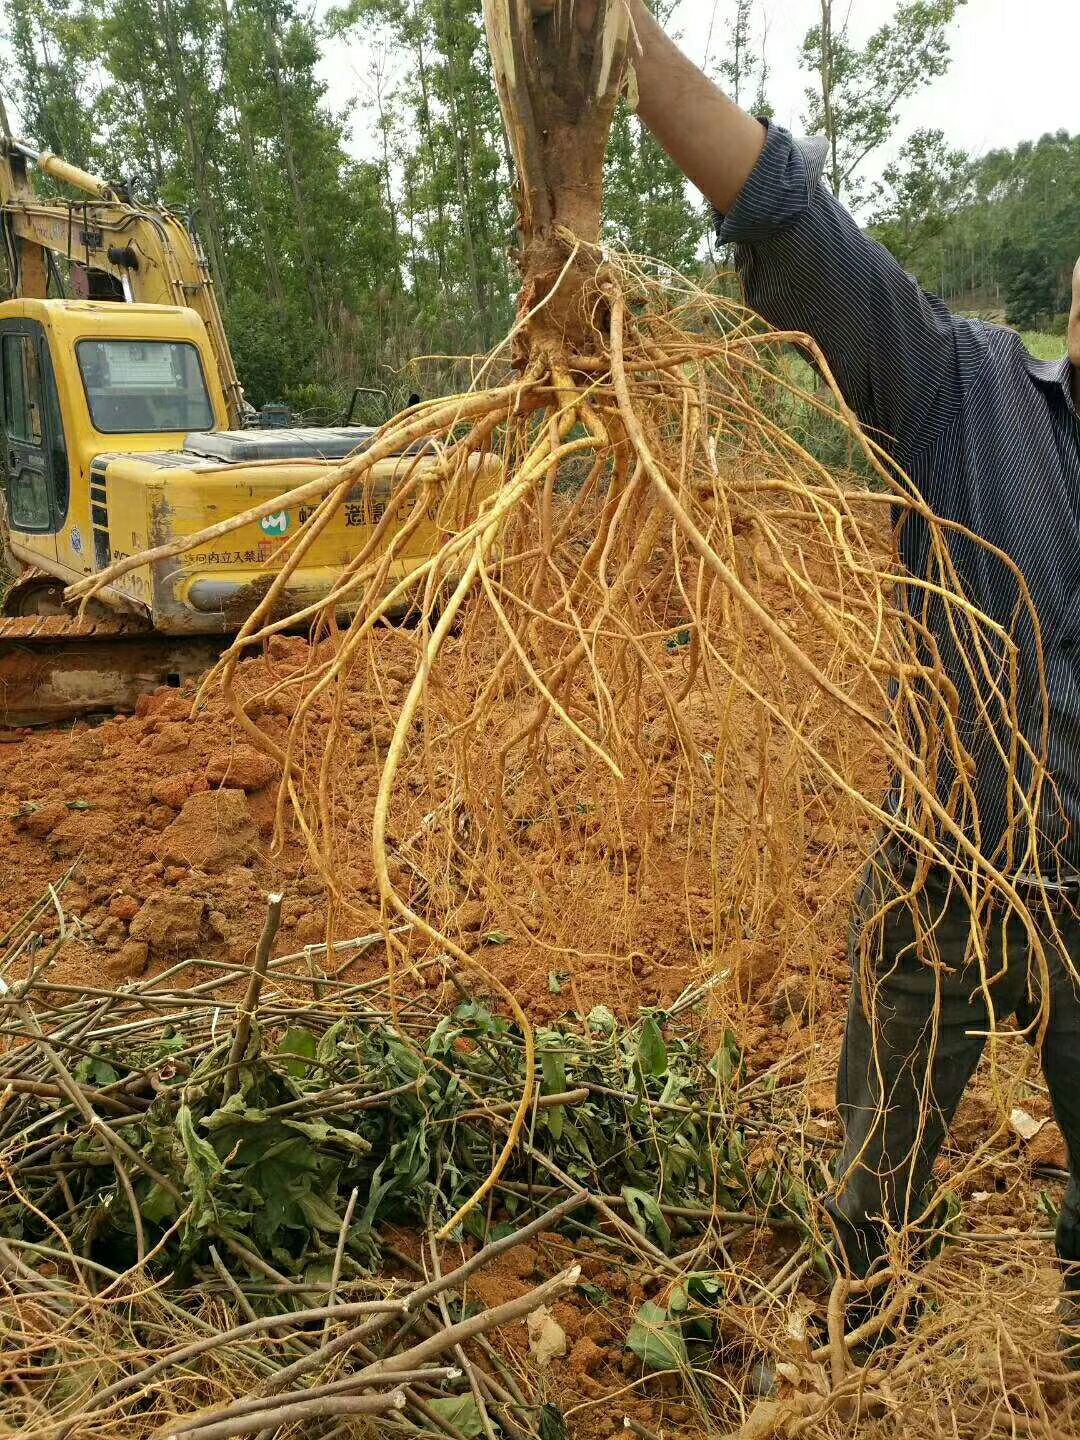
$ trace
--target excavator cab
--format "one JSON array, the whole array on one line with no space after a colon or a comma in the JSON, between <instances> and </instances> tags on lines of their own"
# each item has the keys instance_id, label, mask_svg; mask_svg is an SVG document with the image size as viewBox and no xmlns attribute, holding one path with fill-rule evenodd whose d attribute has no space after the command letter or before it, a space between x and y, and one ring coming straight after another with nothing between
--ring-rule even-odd
<instances>
[{"instance_id":1,"label":"excavator cab","mask_svg":"<svg viewBox=\"0 0 1080 1440\"><path fill-rule=\"evenodd\" d=\"M162 207L136 204L124 190L0 134L0 234L17 297L0 304L0 458L5 504L8 559L18 571L0 618L0 723L19 724L129 706L142 691L204 670L265 594L311 507L285 505L211 542L195 538L214 526L318 479L371 440L369 427L243 429L245 406L205 258L180 216ZM377 550L370 541L400 482L439 463L423 444L379 462L320 533L279 599L283 614L318 606L359 553L366 553L358 583L375 573L393 540L389 586L406 579L479 504L496 479L495 464L477 468L402 539L390 527ZM134 567L99 589L90 614L76 616L63 600L66 586L127 559L178 541L190 541L176 556ZM92 198L78 201L38 196L30 183L31 166ZM62 267L89 297L53 295Z\"/></svg>"},{"instance_id":2,"label":"excavator cab","mask_svg":"<svg viewBox=\"0 0 1080 1440\"><path fill-rule=\"evenodd\" d=\"M53 611L60 606L65 585L108 566L116 547L109 520L105 457L182 450L188 433L221 429L226 415L224 395L216 382L206 330L194 311L173 307L70 300L20 299L0 304L0 425L4 437L0 456L11 553L19 564L44 573L29 576L30 590L17 583L8 604L9 611L51 590Z\"/></svg>"}]
</instances>

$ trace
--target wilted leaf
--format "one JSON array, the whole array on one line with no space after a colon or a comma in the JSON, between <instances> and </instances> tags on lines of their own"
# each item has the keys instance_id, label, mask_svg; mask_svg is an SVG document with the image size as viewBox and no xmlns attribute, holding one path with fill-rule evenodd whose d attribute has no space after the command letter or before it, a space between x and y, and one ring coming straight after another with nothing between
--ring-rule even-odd
<instances>
[{"instance_id":1,"label":"wilted leaf","mask_svg":"<svg viewBox=\"0 0 1080 1440\"><path fill-rule=\"evenodd\" d=\"M474 1397L470 1395L429 1400L427 1403L431 1410L468 1440L483 1435L483 1425L481 1416Z\"/></svg>"},{"instance_id":2,"label":"wilted leaf","mask_svg":"<svg viewBox=\"0 0 1080 1440\"><path fill-rule=\"evenodd\" d=\"M173 1196L157 1184L153 1184L145 1196L139 1203L139 1209L144 1219L152 1223L163 1225L172 1221L177 1213L177 1203Z\"/></svg>"},{"instance_id":3,"label":"wilted leaf","mask_svg":"<svg viewBox=\"0 0 1080 1440\"><path fill-rule=\"evenodd\" d=\"M296 1200L307 1221L318 1230L336 1235L340 1233L342 1218L320 1197L309 1191L299 1195Z\"/></svg>"},{"instance_id":4,"label":"wilted leaf","mask_svg":"<svg viewBox=\"0 0 1080 1440\"><path fill-rule=\"evenodd\" d=\"M111 1085L119 1079L119 1073L111 1064L97 1056L84 1056L80 1060L73 1073L76 1080L81 1083L99 1086Z\"/></svg>"},{"instance_id":5,"label":"wilted leaf","mask_svg":"<svg viewBox=\"0 0 1080 1440\"><path fill-rule=\"evenodd\" d=\"M716 1305L723 1294L723 1287L716 1275L706 1272L693 1272L686 1277L686 1284L689 1297L704 1305Z\"/></svg>"},{"instance_id":6,"label":"wilted leaf","mask_svg":"<svg viewBox=\"0 0 1080 1440\"><path fill-rule=\"evenodd\" d=\"M540 1440L569 1440L569 1434L562 1411L555 1404L545 1403L541 1408L539 1420L539 1434Z\"/></svg>"},{"instance_id":7,"label":"wilted leaf","mask_svg":"<svg viewBox=\"0 0 1080 1440\"><path fill-rule=\"evenodd\" d=\"M639 1309L627 1337L627 1346L648 1369L659 1371L688 1366L689 1361L687 1347L679 1326L671 1317L667 1310L647 1300Z\"/></svg>"},{"instance_id":8,"label":"wilted leaf","mask_svg":"<svg viewBox=\"0 0 1080 1440\"><path fill-rule=\"evenodd\" d=\"M617 1024L614 1014L607 1006L597 1005L590 1012L587 1018L587 1025L589 1030L609 1036L614 1034Z\"/></svg>"},{"instance_id":9,"label":"wilted leaf","mask_svg":"<svg viewBox=\"0 0 1080 1440\"><path fill-rule=\"evenodd\" d=\"M282 1122L285 1127L299 1132L320 1145L330 1143L337 1144L358 1154L366 1155L370 1153L372 1148L370 1142L354 1132L333 1126L322 1120L306 1122L287 1119Z\"/></svg>"},{"instance_id":10,"label":"wilted leaf","mask_svg":"<svg viewBox=\"0 0 1080 1440\"><path fill-rule=\"evenodd\" d=\"M310 1072L311 1066L305 1062L316 1059L317 1045L315 1036L308 1030L296 1026L287 1030L278 1048L280 1053L290 1057L286 1062L286 1071L292 1078L303 1078Z\"/></svg>"},{"instance_id":11,"label":"wilted leaf","mask_svg":"<svg viewBox=\"0 0 1080 1440\"><path fill-rule=\"evenodd\" d=\"M647 1192L625 1184L621 1193L627 1205L632 1222L639 1231L648 1238L651 1229L666 1250L671 1242L671 1230L655 1198Z\"/></svg>"},{"instance_id":12,"label":"wilted leaf","mask_svg":"<svg viewBox=\"0 0 1080 1440\"><path fill-rule=\"evenodd\" d=\"M664 1075L668 1068L667 1051L663 1036L656 1021L652 1016L648 1016L641 1025L637 1049L637 1061L643 1076L658 1078Z\"/></svg>"},{"instance_id":13,"label":"wilted leaf","mask_svg":"<svg viewBox=\"0 0 1080 1440\"><path fill-rule=\"evenodd\" d=\"M213 1206L211 1187L224 1168L210 1143L197 1134L190 1108L185 1104L178 1108L176 1118L176 1129L187 1158L184 1173L184 1183L192 1196L192 1216L197 1225L200 1220L202 1211Z\"/></svg>"},{"instance_id":14,"label":"wilted leaf","mask_svg":"<svg viewBox=\"0 0 1080 1440\"><path fill-rule=\"evenodd\" d=\"M1011 1111L1009 1119L1010 1126L1019 1137L1026 1141L1030 1141L1036 1137L1047 1122L1044 1120L1038 1121L1020 1107L1016 1107Z\"/></svg>"}]
</instances>

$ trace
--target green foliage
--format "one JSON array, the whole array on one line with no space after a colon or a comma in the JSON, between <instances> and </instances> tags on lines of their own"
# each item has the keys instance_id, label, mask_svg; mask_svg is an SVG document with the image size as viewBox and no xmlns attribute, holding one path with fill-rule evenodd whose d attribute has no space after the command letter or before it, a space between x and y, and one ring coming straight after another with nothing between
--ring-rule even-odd
<instances>
[{"instance_id":1,"label":"green foliage","mask_svg":"<svg viewBox=\"0 0 1080 1440\"><path fill-rule=\"evenodd\" d=\"M245 1244L285 1274L304 1277L332 1257L352 1189L362 1197L345 1243L350 1265L363 1267L372 1257L381 1220L425 1224L451 1215L491 1167L492 1130L477 1105L515 1099L522 1087L523 1047L511 1024L478 1002L467 1000L423 1035L396 1031L378 1011L312 1023L298 1017L273 1037L255 1027L236 1091L225 1094L227 1039L192 1047L183 1030L162 1023L160 1037L137 1048L103 1045L81 1059L74 1076L83 1086L122 1089L148 1074L156 1077L144 1109L109 1121L139 1163L126 1162L148 1242L162 1247L155 1266L190 1273L222 1239ZM588 1089L588 1099L538 1110L531 1131L533 1144L591 1193L620 1195L630 1222L655 1245L671 1251L687 1221L671 1218L664 1206L751 1205L805 1221L806 1181L799 1152L752 1175L746 1167L746 1140L732 1119L743 1060L732 1035L711 1057L687 1029L654 1010L625 1030L600 1006L585 1021L538 1032L539 1081L544 1095ZM51 1168L31 1170L19 1184L31 1208L11 1190L0 1203L0 1234L45 1241L60 1222L78 1250L121 1269L135 1260L135 1230L127 1195L106 1141L73 1110L57 1115L54 1101L29 1099L27 1119L50 1141ZM538 1178L526 1154L518 1152L513 1176ZM482 1235L486 1221L474 1212L465 1227ZM508 1193L504 1200L512 1215L519 1201Z\"/></svg>"},{"instance_id":2,"label":"green foliage","mask_svg":"<svg viewBox=\"0 0 1080 1440\"><path fill-rule=\"evenodd\" d=\"M946 72L950 62L949 29L964 0L906 0L898 5L890 20L873 33L862 47L852 42L849 25L858 7L822 0L822 20L808 31L801 50L801 66L815 77L807 92L806 124L811 133L824 135L829 144L828 179L835 193L854 203L863 198L864 188L857 174L864 162L892 136L898 124L900 103Z\"/></svg>"},{"instance_id":3,"label":"green foliage","mask_svg":"<svg viewBox=\"0 0 1080 1440\"><path fill-rule=\"evenodd\" d=\"M699 250L710 222L705 211L691 204L684 178L636 116L621 103L612 130L605 175L605 233L610 240L633 253L658 260L684 274L695 270Z\"/></svg>"},{"instance_id":4,"label":"green foliage","mask_svg":"<svg viewBox=\"0 0 1080 1440\"><path fill-rule=\"evenodd\" d=\"M903 204L880 216L879 238L904 253L903 233L922 237L904 256L924 285L961 308L985 311L1021 328L1050 330L1061 326L1069 307L1072 271L1080 248L1080 136L1058 131L1009 151L995 151L961 165L951 156L948 183L922 190L915 184ZM927 227L917 213L924 203L932 221Z\"/></svg>"},{"instance_id":5,"label":"green foliage","mask_svg":"<svg viewBox=\"0 0 1080 1440\"><path fill-rule=\"evenodd\" d=\"M318 336L307 321L306 308L301 299L287 299L281 305L253 289L240 289L235 293L229 312L229 332L234 359L249 401L257 407L273 401L293 402L296 389L312 371L318 352Z\"/></svg>"},{"instance_id":6,"label":"green foliage","mask_svg":"<svg viewBox=\"0 0 1080 1440\"><path fill-rule=\"evenodd\" d=\"M627 1347L639 1358L646 1369L656 1371L687 1368L689 1361L689 1354L680 1326L667 1309L647 1300L639 1309L627 1338Z\"/></svg>"},{"instance_id":7,"label":"green foliage","mask_svg":"<svg viewBox=\"0 0 1080 1440\"><path fill-rule=\"evenodd\" d=\"M1066 350L1064 336L1057 334L1051 334L1035 331L1024 331L1021 337L1028 351L1038 359L1052 361L1060 360L1064 357Z\"/></svg>"},{"instance_id":8,"label":"green foliage","mask_svg":"<svg viewBox=\"0 0 1080 1440\"><path fill-rule=\"evenodd\" d=\"M875 209L871 223L877 236L906 268L912 268L937 236L941 235L963 201L968 158L963 152L949 147L943 131L922 129L915 132L901 149L896 159L885 167L882 179L873 189Z\"/></svg>"},{"instance_id":9,"label":"green foliage","mask_svg":"<svg viewBox=\"0 0 1080 1440\"><path fill-rule=\"evenodd\" d=\"M691 1272L671 1289L664 1306L648 1300L639 1307L627 1337L627 1348L640 1359L645 1370L658 1371L674 1369L686 1370L698 1357L706 1360L715 1340L715 1327L711 1317L723 1300L720 1282L711 1273Z\"/></svg>"},{"instance_id":10,"label":"green foliage","mask_svg":"<svg viewBox=\"0 0 1080 1440\"><path fill-rule=\"evenodd\" d=\"M651 258L686 275L698 268L700 249L712 222L709 210L692 202L685 179L625 101L620 103L615 116L606 157L604 230L607 239L631 253ZM661 23L670 28L676 6L675 0L646 0Z\"/></svg>"}]
</instances>

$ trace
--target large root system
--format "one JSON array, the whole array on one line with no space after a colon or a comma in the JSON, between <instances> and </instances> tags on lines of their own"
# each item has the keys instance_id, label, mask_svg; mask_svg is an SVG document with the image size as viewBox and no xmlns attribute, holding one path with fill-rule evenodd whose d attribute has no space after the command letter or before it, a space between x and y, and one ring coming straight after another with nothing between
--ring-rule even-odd
<instances>
[{"instance_id":1,"label":"large root system","mask_svg":"<svg viewBox=\"0 0 1080 1440\"><path fill-rule=\"evenodd\" d=\"M685 836L683 888L705 968L728 969L747 946L770 946L777 970L802 941L793 882L827 811L867 837L886 829L907 843L918 863L948 865L971 911L971 958L982 964L994 900L1019 914L1039 965L1043 942L1009 876L1039 869L1033 847L1046 775L1019 722L1017 642L964 597L948 532L856 424L807 336L774 334L722 292L656 273L600 245L602 157L631 42L623 4L601 0L591 34L582 35L568 0L535 24L526 0L485 0L499 90L520 178L522 291L515 330L465 393L428 401L385 425L370 446L327 477L272 501L272 509L314 503L280 570L207 685L224 685L250 738L283 766L278 824L299 823L333 900L332 925L345 934L356 901L341 876L356 835L370 836L392 967L412 964L419 949L485 975L482 945L465 942L455 917L478 898L549 956L551 972L570 972L583 948L610 956L614 977L636 952L653 836ZM376 462L422 441L438 463L424 471L407 463L388 510L323 603L282 619L278 608L292 575L345 499L365 490ZM346 678L369 666L388 697L378 798L373 815L356 815L346 780L370 718L350 713ZM1013 821L1007 866L982 854L971 748L972 719L1008 774ZM237 664L279 631L306 624L323 640L286 694L253 696L237 683ZM846 436L871 484L831 471L812 457L784 422L794 414ZM408 676L382 674L373 632L409 596L415 619L415 668ZM921 610L929 594L954 639L978 712L965 717ZM444 540L407 581L389 584L390 565L429 514L439 516ZM929 528L928 561L921 577L901 573L896 529L914 514ZM589 925L589 883L622 886L624 922L598 937ZM531 1057L514 1124L471 1206L483 1199L512 1152L533 1104ZM512 989L487 977L516 1019L531 1055L531 1023ZM271 700L290 712L284 733L264 723ZM825 388L805 388L798 353L824 376ZM75 588L89 594L142 556ZM261 512L251 512L186 541L192 546ZM1021 581L1021 619L1039 633ZM580 880L568 904L566 874Z\"/></svg>"}]
</instances>

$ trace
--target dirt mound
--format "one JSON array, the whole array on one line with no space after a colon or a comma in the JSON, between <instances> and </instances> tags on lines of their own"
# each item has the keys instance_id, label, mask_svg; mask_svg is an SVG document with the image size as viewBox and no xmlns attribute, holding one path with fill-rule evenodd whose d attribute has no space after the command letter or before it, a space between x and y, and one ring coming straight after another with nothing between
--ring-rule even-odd
<instances>
[{"instance_id":1,"label":"dirt mound","mask_svg":"<svg viewBox=\"0 0 1080 1440\"><path fill-rule=\"evenodd\" d=\"M231 749L221 751L211 756L206 768L206 779L212 785L221 785L235 787L246 792L258 791L280 777L280 767L268 756L249 745L240 744Z\"/></svg>"},{"instance_id":2,"label":"dirt mound","mask_svg":"<svg viewBox=\"0 0 1080 1440\"><path fill-rule=\"evenodd\" d=\"M191 795L184 803L180 815L164 830L158 856L165 865L183 865L210 873L217 873L234 866L246 865L256 856L259 836L242 789L203 790Z\"/></svg>"},{"instance_id":3,"label":"dirt mound","mask_svg":"<svg viewBox=\"0 0 1080 1440\"><path fill-rule=\"evenodd\" d=\"M791 767L791 754L764 740L753 712L720 716L692 689L684 704L683 733L723 770L727 808L719 831L707 804L681 794L669 762L679 741L660 715L641 738L650 783L631 797L647 835L610 834L603 795L582 792L579 759L570 741L550 745L543 768L509 777L505 805L506 857L477 849L477 836L495 823L481 811L469 814L438 793L439 775L420 747L406 768L392 820L392 874L414 905L513 987L536 1021L603 1003L626 1015L642 1005L667 1005L686 989L722 972L715 994L725 1023L733 1017L763 1057L797 1045L810 1012L816 1015L817 1054L828 1056L840 1033L840 998L820 991L845 982L846 905L869 840L867 829L793 771L792 803L806 812L796 871L777 877L777 903L767 915L717 907L713 879L718 868L734 886L750 848L771 864L755 793L760 763ZM0 750L0 927L70 866L66 903L81 924L80 938L60 962L66 978L85 980L139 966L143 943L152 972L185 944L208 958L250 958L262 924L267 890L285 891L280 949L372 932L380 921L369 829L382 758L418 655L415 635L386 629L373 636L369 663L356 666L340 704L343 735L324 795L335 830L333 866L339 897L332 904L298 825L274 837L279 768L254 746L216 690L193 716L193 691L166 690L141 699L134 715L62 731L36 732ZM239 667L236 679L268 741L282 746L301 687L296 683L323 658L303 641L288 637ZM466 712L484 637L462 636L447 645L448 675ZM162 894L187 903L202 923L150 931L142 907L160 908ZM658 661L668 681L687 674L687 651L674 643ZM376 946L353 965L360 977L386 963ZM677 823L655 824L674 805L684 806ZM520 714L521 699L508 690L505 713ZM877 761L866 756L867 785L874 785Z\"/></svg>"},{"instance_id":4,"label":"dirt mound","mask_svg":"<svg viewBox=\"0 0 1080 1440\"><path fill-rule=\"evenodd\" d=\"M196 897L166 892L155 892L148 897L132 919L129 933L132 941L144 943L155 958L165 958L187 952L198 943L206 907L204 902Z\"/></svg>"}]
</instances>

